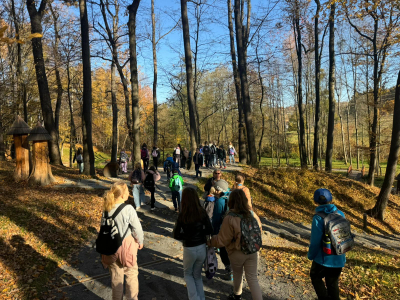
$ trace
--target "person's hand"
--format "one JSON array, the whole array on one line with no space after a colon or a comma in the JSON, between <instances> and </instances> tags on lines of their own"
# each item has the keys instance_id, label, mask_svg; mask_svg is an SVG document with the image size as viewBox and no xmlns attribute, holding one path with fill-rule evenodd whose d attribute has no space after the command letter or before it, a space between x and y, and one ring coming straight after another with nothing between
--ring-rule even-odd
<instances>
[{"instance_id":1,"label":"person's hand","mask_svg":"<svg viewBox=\"0 0 400 300\"><path fill-rule=\"evenodd\" d=\"M211 240L207 240L207 246L209 246L210 248L211 244Z\"/></svg>"},{"instance_id":2,"label":"person's hand","mask_svg":"<svg viewBox=\"0 0 400 300\"><path fill-rule=\"evenodd\" d=\"M143 244L139 244L138 250L139 248L139 250L143 249Z\"/></svg>"}]
</instances>

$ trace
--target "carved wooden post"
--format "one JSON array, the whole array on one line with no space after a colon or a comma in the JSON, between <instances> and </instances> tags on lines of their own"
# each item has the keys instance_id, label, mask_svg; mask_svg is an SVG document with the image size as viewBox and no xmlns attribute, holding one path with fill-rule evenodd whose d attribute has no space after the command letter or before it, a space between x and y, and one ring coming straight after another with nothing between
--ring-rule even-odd
<instances>
[{"instance_id":1,"label":"carved wooden post","mask_svg":"<svg viewBox=\"0 0 400 300\"><path fill-rule=\"evenodd\" d=\"M27 140L28 134L30 133L31 129L25 121L18 115L12 126L7 134L9 135L13 135L14 139L15 152L16 158L16 166L14 174L14 178L16 181L25 180L29 177L29 144Z\"/></svg>"},{"instance_id":2,"label":"carved wooden post","mask_svg":"<svg viewBox=\"0 0 400 300\"><path fill-rule=\"evenodd\" d=\"M33 168L31 174L29 178L29 183L44 186L53 183L55 180L52 174L51 167L49 163L48 143L47 141L52 139L44 127L38 121L38 125L31 132L28 138L28 141L32 141L32 148Z\"/></svg>"}]
</instances>

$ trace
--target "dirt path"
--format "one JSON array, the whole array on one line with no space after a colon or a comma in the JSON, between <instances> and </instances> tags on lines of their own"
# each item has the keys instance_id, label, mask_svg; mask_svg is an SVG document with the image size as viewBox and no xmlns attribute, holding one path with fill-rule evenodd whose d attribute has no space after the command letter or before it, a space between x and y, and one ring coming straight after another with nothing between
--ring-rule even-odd
<instances>
[{"instance_id":1,"label":"dirt path","mask_svg":"<svg viewBox=\"0 0 400 300\"><path fill-rule=\"evenodd\" d=\"M138 252L139 276L140 291L139 298L152 300L161 299L187 299L187 289L183 278L182 259L183 248L181 243L172 238L172 231L177 215L174 211L165 173L162 173L162 179L157 183L156 196L156 210L152 213L149 206L143 206L138 212L145 234L145 240L144 249ZM93 247L93 240L80 250L78 254L71 258L72 264L61 266L58 270L53 282L55 286L60 287L50 291L51 299L111 299L111 283L108 271L102 267L99 256ZM310 293L303 294L305 290L311 290L309 286L305 287L303 283L297 283L289 278L281 277L279 270L268 270L265 259L261 258L258 270L260 283L265 299L313 299L314 294ZM203 277L204 287L207 299L225 299L232 289L232 283L221 279L223 265L218 255L220 270L211 281ZM291 242L280 239L276 241L270 234L264 233L263 240L265 245L274 245L278 243L282 245L291 246ZM186 186L194 186L198 180L194 178L194 172L182 171ZM251 295L244 280L243 299L251 299ZM96 185L85 181L86 188L101 188ZM239 167L229 167L223 171L230 172L235 171ZM211 176L211 170L203 170L203 176ZM107 183L101 183L103 189L110 185L114 179ZM124 175L121 179L126 180L128 175Z\"/></svg>"}]
</instances>

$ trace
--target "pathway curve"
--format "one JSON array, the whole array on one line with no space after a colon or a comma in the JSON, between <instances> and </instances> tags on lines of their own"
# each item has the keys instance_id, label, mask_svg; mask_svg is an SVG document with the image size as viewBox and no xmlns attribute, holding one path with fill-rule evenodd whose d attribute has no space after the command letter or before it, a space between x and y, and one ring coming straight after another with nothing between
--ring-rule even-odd
<instances>
[{"instance_id":1,"label":"pathway curve","mask_svg":"<svg viewBox=\"0 0 400 300\"><path fill-rule=\"evenodd\" d=\"M173 299L187 299L187 289L183 278L182 259L182 244L172 238L172 231L177 215L174 211L168 186L166 175L161 171L162 179L157 183L156 196L156 210L152 212L147 204L138 209L138 215L141 220L145 235L144 249L138 252L140 293L138 298L142 300ZM101 265L99 255L93 247L94 241L90 241L78 254L71 259L72 264L63 266L58 270L54 283L61 288L50 291L54 299L83 299L87 300L104 299L111 299L111 284L109 274ZM293 280L290 275L284 277L279 270L267 269L267 262L265 258L261 258L258 270L260 283L265 299L275 300L282 299L315 299L316 297L310 282L306 283ZM310 225L262 218L263 228L263 244L272 247L276 246L287 247L302 245L307 246L310 235ZM400 251L400 236L392 236L357 234L356 241L360 246L394 252ZM223 281L219 272L212 280L203 279L206 299L226 299L232 288L232 282ZM106 189L117 180L127 180L128 175L124 174L119 179L99 180L90 179L77 181L71 180L57 187L70 187L70 186L95 189ZM197 182L192 171L182 170L185 186L195 186ZM245 281L244 286L243 299L252 299ZM239 170L238 166L230 166L223 172L231 172ZM211 176L212 170L203 170L203 176ZM220 267L223 265L218 256Z\"/></svg>"}]
</instances>

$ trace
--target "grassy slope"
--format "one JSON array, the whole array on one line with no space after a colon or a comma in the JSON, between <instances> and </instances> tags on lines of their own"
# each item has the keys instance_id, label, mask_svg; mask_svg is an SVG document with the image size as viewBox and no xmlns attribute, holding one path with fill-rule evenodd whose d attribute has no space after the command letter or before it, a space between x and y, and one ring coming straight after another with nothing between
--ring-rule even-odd
<instances>
[{"instance_id":1,"label":"grassy slope","mask_svg":"<svg viewBox=\"0 0 400 300\"><path fill-rule=\"evenodd\" d=\"M242 172L246 178L245 184L250 189L257 214L273 219L289 221L296 223L311 223L314 212L315 206L312 200L313 193L317 188L324 187L332 191L334 198L334 202L346 215L355 230L362 230L363 211L373 206L379 192L379 188L372 188L361 183L350 180L340 175L296 169L271 169L265 168L257 169L244 167ZM347 254L347 264L343 271L340 284L342 295L350 296L350 299L389 299L399 299L400 279L400 259L398 254L389 253L382 250L357 247ZM287 247L273 246L266 245L261 253L268 260L268 267L282 270L282 274L292 273L295 281L309 281L308 273L311 263L307 260L306 255L308 250L306 246ZM391 195L388 208L386 221L382 222L369 218L369 229L370 233L388 234L400 232L400 198ZM234 173L224 173L225 178L233 185Z\"/></svg>"}]
</instances>

